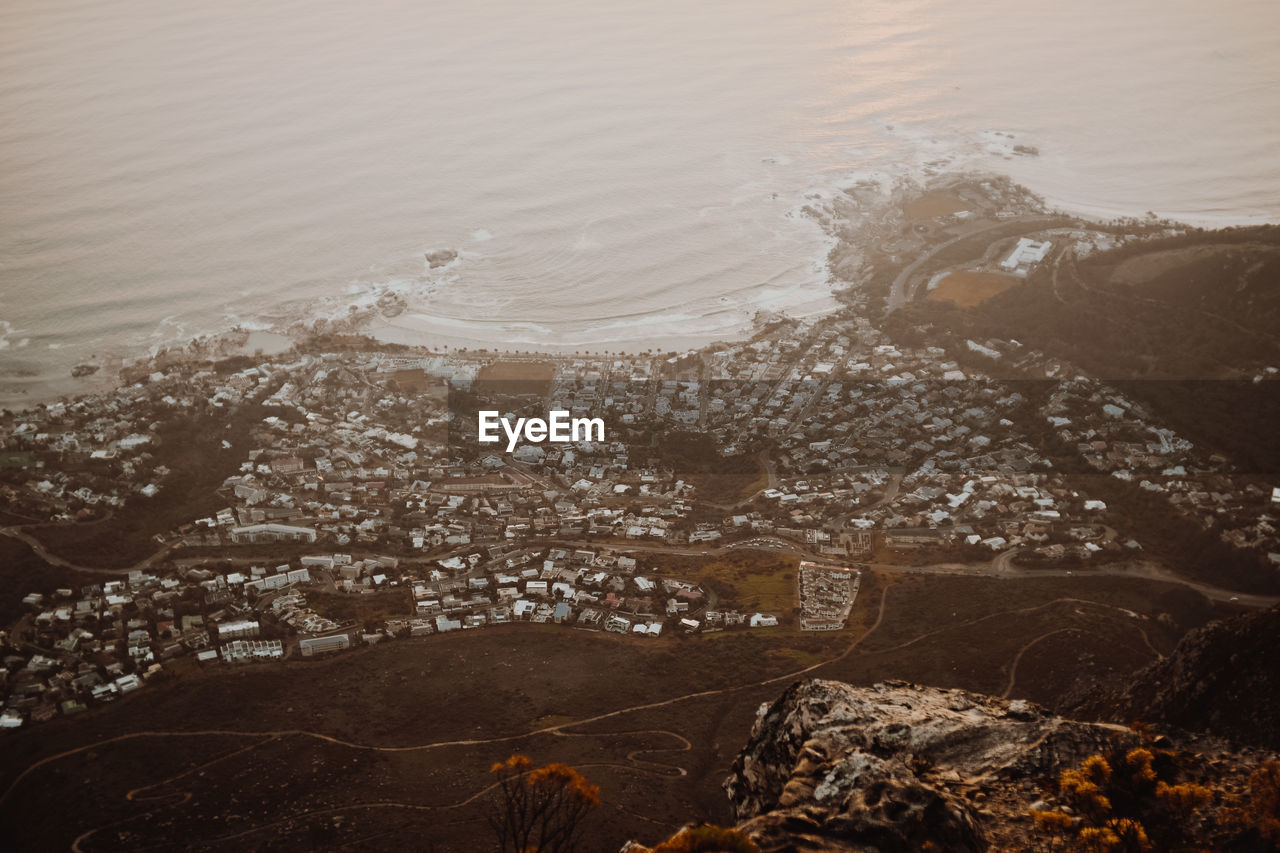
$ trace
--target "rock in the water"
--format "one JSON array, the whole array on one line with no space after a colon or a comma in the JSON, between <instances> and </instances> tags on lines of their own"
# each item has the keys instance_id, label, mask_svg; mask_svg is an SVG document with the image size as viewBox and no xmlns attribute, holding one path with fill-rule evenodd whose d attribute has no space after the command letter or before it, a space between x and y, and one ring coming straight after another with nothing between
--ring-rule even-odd
<instances>
[{"instance_id":1,"label":"rock in the water","mask_svg":"<svg viewBox=\"0 0 1280 853\"><path fill-rule=\"evenodd\" d=\"M458 256L458 251L450 249L435 249L425 253L425 258L430 268L435 268L443 266L455 260Z\"/></svg>"}]
</instances>

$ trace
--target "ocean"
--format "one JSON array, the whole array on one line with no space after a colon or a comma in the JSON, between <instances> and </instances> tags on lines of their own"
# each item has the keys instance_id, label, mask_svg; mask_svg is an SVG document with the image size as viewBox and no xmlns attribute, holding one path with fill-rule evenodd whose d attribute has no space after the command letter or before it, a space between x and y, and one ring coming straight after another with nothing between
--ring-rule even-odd
<instances>
[{"instance_id":1,"label":"ocean","mask_svg":"<svg viewBox=\"0 0 1280 853\"><path fill-rule=\"evenodd\" d=\"M108 363L234 326L263 329L333 317L394 294L405 309L373 330L389 340L527 349L671 349L739 336L759 310L811 315L833 305L824 261L830 238L800 211L855 181L898 182L973 170L1007 174L1063 209L1105 217L1147 213L1212 225L1280 220L1280 6L1269 0L1079 2L898 0L569 3L225 0L207 4L152 0L9 0L0 10L0 400L8 408L89 388L102 378L71 379L70 368L86 360ZM430 269L423 254L441 248L459 253L453 262Z\"/></svg>"}]
</instances>

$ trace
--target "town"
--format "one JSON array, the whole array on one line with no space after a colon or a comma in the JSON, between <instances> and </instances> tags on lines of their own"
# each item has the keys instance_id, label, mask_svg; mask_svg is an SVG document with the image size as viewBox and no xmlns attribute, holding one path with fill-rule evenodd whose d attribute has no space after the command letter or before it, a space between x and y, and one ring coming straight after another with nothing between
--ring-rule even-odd
<instances>
[{"instance_id":1,"label":"town","mask_svg":"<svg viewBox=\"0 0 1280 853\"><path fill-rule=\"evenodd\" d=\"M100 581L42 592L22 590L24 613L2 636L0 728L74 714L133 691L178 665L217 666L336 653L357 646L506 624L539 623L624 635L631 641L733 630L836 631L846 626L865 565L916 559L1081 570L1103 563L1143 559L1152 542L1127 527L1111 506L1118 489L1146 494L1186 524L1220 531L1224 545L1280 566L1280 488L1270 488L1157 421L1144 404L1063 361L1009 340L898 340L870 320L869 295L855 296L846 312L802 320L779 318L748 340L683 353L543 354L391 347L357 336L316 336L280 356L205 360L165 351L138 368L117 391L2 414L0 497L10 535L64 568L103 576ZM167 518L200 500L210 510L174 519L129 566L97 566L91 546L70 554L47 531L108 526L125 517ZM698 562L748 553L785 555L796 575L790 607L760 607L750 595L701 573ZM1013 274L1055 261L1054 244L1083 253L1111 236L1054 224L988 250L989 267ZM506 452L476 433L477 413L512 421L553 411L600 427L553 446L509 432ZM940 271L908 267L885 298L906 300L948 286ZM938 238L1031 214L995 211L984 220L952 210L929 218ZM187 495L193 477L217 475L205 494ZM898 235L904 255L920 229L908 228Z\"/></svg>"}]
</instances>

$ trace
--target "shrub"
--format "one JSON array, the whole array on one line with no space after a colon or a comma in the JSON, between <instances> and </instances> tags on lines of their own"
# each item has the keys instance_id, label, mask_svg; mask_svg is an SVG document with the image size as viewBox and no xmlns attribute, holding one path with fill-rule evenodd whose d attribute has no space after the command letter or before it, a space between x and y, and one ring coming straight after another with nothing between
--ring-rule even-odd
<instances>
[{"instance_id":1,"label":"shrub","mask_svg":"<svg viewBox=\"0 0 1280 853\"><path fill-rule=\"evenodd\" d=\"M1249 782L1250 793L1242 808L1237 810L1237 822L1254 831L1262 838L1280 847L1280 761L1268 761L1263 763L1250 775Z\"/></svg>"},{"instance_id":2,"label":"shrub","mask_svg":"<svg viewBox=\"0 0 1280 853\"><path fill-rule=\"evenodd\" d=\"M651 850L654 853L760 853L759 848L744 834L734 829L728 829L713 825L705 825L694 828L686 828Z\"/></svg>"},{"instance_id":3,"label":"shrub","mask_svg":"<svg viewBox=\"0 0 1280 853\"><path fill-rule=\"evenodd\" d=\"M528 756L514 754L504 761L493 764L491 771L499 780L487 805L486 816L498 839L500 851L507 853L570 853L576 849L583 820L590 811L599 805L599 789L570 766L556 762L534 770Z\"/></svg>"}]
</instances>

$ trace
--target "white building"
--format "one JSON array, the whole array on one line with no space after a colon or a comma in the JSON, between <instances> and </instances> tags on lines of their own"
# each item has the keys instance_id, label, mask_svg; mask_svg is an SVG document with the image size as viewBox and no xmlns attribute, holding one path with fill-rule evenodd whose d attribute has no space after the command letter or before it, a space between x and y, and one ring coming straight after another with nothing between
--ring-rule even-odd
<instances>
[{"instance_id":1,"label":"white building","mask_svg":"<svg viewBox=\"0 0 1280 853\"><path fill-rule=\"evenodd\" d=\"M302 656L311 656L328 652L343 650L350 647L350 637L344 633L324 637L306 638L300 640L300 648Z\"/></svg>"},{"instance_id":2,"label":"white building","mask_svg":"<svg viewBox=\"0 0 1280 853\"><path fill-rule=\"evenodd\" d=\"M237 620L224 623L218 626L218 637L222 640L249 638L255 638L259 635L260 625L256 620Z\"/></svg>"},{"instance_id":3,"label":"white building","mask_svg":"<svg viewBox=\"0 0 1280 853\"><path fill-rule=\"evenodd\" d=\"M221 651L224 662L231 663L245 662L257 660L277 660L283 658L283 645L281 640L234 640L223 645Z\"/></svg>"},{"instance_id":4,"label":"white building","mask_svg":"<svg viewBox=\"0 0 1280 853\"><path fill-rule=\"evenodd\" d=\"M274 523L265 523L233 528L230 533L234 544L248 544L287 541L312 543L316 541L316 532L312 528Z\"/></svg>"},{"instance_id":5,"label":"white building","mask_svg":"<svg viewBox=\"0 0 1280 853\"><path fill-rule=\"evenodd\" d=\"M1036 264L1044 260L1053 244L1049 241L1043 241L1039 242L1023 237L1007 258L1001 262L1001 268L1019 275L1025 275Z\"/></svg>"}]
</instances>

